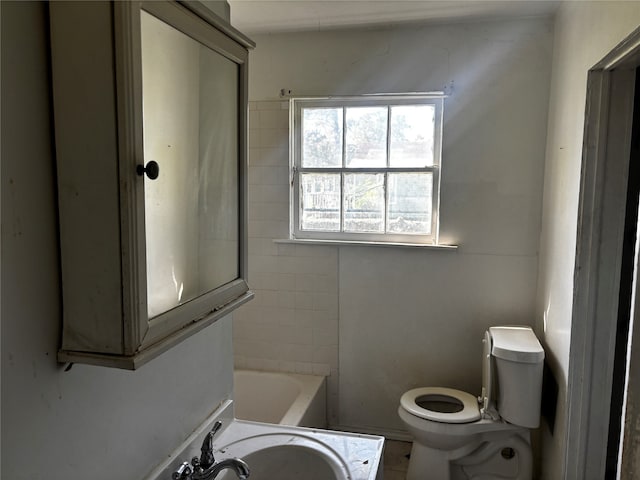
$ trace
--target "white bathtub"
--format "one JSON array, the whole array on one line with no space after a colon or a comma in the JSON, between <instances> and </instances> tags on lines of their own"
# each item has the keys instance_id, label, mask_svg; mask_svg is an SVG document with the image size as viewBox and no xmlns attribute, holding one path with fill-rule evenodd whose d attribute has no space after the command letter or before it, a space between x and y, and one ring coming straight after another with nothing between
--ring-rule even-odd
<instances>
[{"instance_id":1,"label":"white bathtub","mask_svg":"<svg viewBox=\"0 0 640 480\"><path fill-rule=\"evenodd\" d=\"M239 419L266 423L321 428L326 428L326 379L322 376L243 370L235 370L234 375L234 401L235 417Z\"/></svg>"}]
</instances>

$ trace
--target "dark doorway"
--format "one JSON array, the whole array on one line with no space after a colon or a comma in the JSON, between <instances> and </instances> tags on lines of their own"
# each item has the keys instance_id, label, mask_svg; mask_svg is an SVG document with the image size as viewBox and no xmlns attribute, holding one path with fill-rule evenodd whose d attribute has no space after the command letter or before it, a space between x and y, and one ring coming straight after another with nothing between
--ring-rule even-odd
<instances>
[{"instance_id":1,"label":"dark doorway","mask_svg":"<svg viewBox=\"0 0 640 480\"><path fill-rule=\"evenodd\" d=\"M617 476L619 452L621 447L621 434L623 426L624 404L629 338L632 311L633 285L635 268L636 245L638 222L638 206L640 195L640 68L636 68L635 75L635 86L629 167L622 260L620 284L619 303L615 344L614 364L607 447L606 470L606 479L614 480Z\"/></svg>"}]
</instances>

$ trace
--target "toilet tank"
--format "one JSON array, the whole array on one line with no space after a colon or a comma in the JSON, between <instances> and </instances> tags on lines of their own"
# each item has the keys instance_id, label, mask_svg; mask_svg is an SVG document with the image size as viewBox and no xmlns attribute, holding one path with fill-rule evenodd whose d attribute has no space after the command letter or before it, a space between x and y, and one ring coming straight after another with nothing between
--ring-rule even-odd
<instances>
[{"instance_id":1,"label":"toilet tank","mask_svg":"<svg viewBox=\"0 0 640 480\"><path fill-rule=\"evenodd\" d=\"M489 331L492 343L491 354L494 358L497 377L497 409L501 417L510 423L529 428L535 428L539 426L543 370L544 351L540 343L530 327L526 326L504 326L500 327L490 327Z\"/></svg>"}]
</instances>

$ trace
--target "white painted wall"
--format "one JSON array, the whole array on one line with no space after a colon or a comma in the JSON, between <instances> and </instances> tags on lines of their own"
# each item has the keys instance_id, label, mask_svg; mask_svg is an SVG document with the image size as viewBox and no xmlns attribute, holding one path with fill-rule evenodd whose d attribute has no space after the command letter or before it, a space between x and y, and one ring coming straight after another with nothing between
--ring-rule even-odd
<instances>
[{"instance_id":1,"label":"white painted wall","mask_svg":"<svg viewBox=\"0 0 640 480\"><path fill-rule=\"evenodd\" d=\"M574 269L581 161L586 95L587 71L640 24L640 2L617 2L566 2L558 11L555 22L553 59L546 153L542 231L540 238L540 255L536 318L538 330L541 334L551 368L560 387L557 409L558 416L552 435L547 425L543 425L543 478L551 480L563 478L566 425L566 395L570 340Z\"/></svg>"},{"instance_id":2,"label":"white painted wall","mask_svg":"<svg viewBox=\"0 0 640 480\"><path fill-rule=\"evenodd\" d=\"M506 323L534 324L545 140L552 43L552 23L544 18L509 21L254 36L258 47L251 54L250 85L250 284L256 291L256 300L239 311L234 336L236 365L281 370L329 372L329 423L334 426L369 431L392 432L402 430L396 411L401 393L417 385L447 385L479 394L481 379L481 337L487 326ZM274 244L271 239L288 237L288 141L286 104L278 97L281 89L291 90L294 95L319 95L440 90L451 85L454 93L445 101L441 218L441 241L460 244L458 252L361 247L322 247Z\"/></svg>"},{"instance_id":3,"label":"white painted wall","mask_svg":"<svg viewBox=\"0 0 640 480\"><path fill-rule=\"evenodd\" d=\"M230 396L232 388L231 318L227 317L159 357L136 372L76 365L67 373L56 361L61 322L61 305L52 124L49 73L46 4L33 2L2 2L2 152L2 328L1 332L2 398L2 478L14 480L35 479L75 479L80 478L138 480L168 454L223 400Z\"/></svg>"}]
</instances>

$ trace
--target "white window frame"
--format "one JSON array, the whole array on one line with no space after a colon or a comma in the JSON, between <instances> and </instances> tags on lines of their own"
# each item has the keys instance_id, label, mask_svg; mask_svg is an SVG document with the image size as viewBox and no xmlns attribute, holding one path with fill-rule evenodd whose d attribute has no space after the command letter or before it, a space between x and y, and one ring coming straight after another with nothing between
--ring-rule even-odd
<instances>
[{"instance_id":1,"label":"white window frame","mask_svg":"<svg viewBox=\"0 0 640 480\"><path fill-rule=\"evenodd\" d=\"M290 239L295 240L316 240L320 241L394 243L409 244L438 245L442 136L444 94L439 92L430 94L378 95L339 97L290 98ZM314 168L302 167L302 108L326 107L326 108L382 106L401 106L404 105L433 105L435 109L435 122L433 164L425 167L388 167L389 151L389 140L387 140L387 166L376 168L355 168L345 166L344 139L346 128L343 128L343 151L341 167L320 167ZM432 209L430 234L370 233L362 233L309 230L301 230L300 225L300 178L302 173L414 173L432 173ZM341 174L341 226L343 213L344 177ZM389 200L385 182L385 225ZM387 138L391 127L387 124Z\"/></svg>"}]
</instances>

